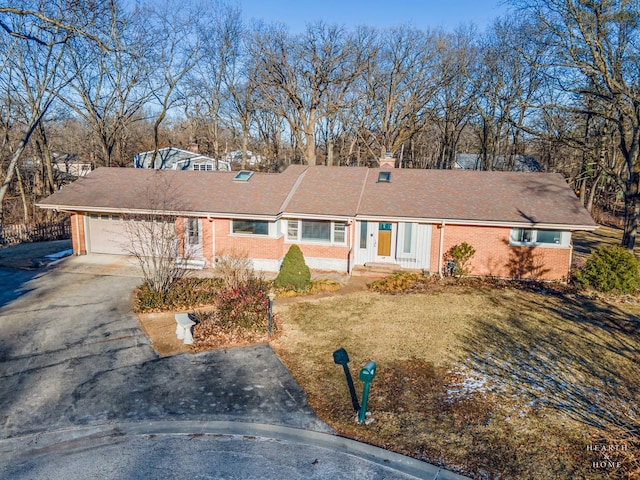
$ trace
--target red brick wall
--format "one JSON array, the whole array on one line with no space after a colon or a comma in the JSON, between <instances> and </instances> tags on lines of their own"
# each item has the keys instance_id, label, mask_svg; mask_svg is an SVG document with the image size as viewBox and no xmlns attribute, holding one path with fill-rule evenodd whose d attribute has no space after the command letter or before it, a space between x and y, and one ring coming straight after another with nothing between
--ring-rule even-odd
<instances>
[{"instance_id":1,"label":"red brick wall","mask_svg":"<svg viewBox=\"0 0 640 480\"><path fill-rule=\"evenodd\" d=\"M201 218L201 229L202 241L203 257L206 261L208 266L213 265L214 261L213 255L214 249L214 242L213 233L214 221L213 219L209 220L205 218Z\"/></svg>"},{"instance_id":2,"label":"red brick wall","mask_svg":"<svg viewBox=\"0 0 640 480\"><path fill-rule=\"evenodd\" d=\"M510 228L500 227L489 227L445 225L443 248L443 253L447 252L452 246L465 242L475 247L476 253L469 263L472 275L485 275L502 277L525 278L531 278L547 280L559 280L566 279L570 265L571 249L553 246L519 247L509 245ZM439 251L438 250L441 229L434 225L432 236L431 270L437 273Z\"/></svg>"},{"instance_id":3,"label":"red brick wall","mask_svg":"<svg viewBox=\"0 0 640 480\"><path fill-rule=\"evenodd\" d=\"M85 226L85 215L78 213L71 215L70 222L71 220L72 246L74 255L84 255L88 252L86 251Z\"/></svg>"},{"instance_id":4,"label":"red brick wall","mask_svg":"<svg viewBox=\"0 0 640 480\"><path fill-rule=\"evenodd\" d=\"M257 236L235 236L230 234L231 221L227 219L215 219L215 240L212 236L211 228L203 227L204 236L203 247L205 252L212 252L215 245L215 255L235 251L241 253L245 253L251 258L270 260L278 260L284 257L291 244L285 242L284 234L278 238ZM340 246L316 244L298 244L305 257L310 257L348 260L349 249L347 245ZM350 228L347 232L349 242L350 238ZM206 239L208 234L211 240ZM206 219L203 223L209 223Z\"/></svg>"},{"instance_id":5,"label":"red brick wall","mask_svg":"<svg viewBox=\"0 0 640 480\"><path fill-rule=\"evenodd\" d=\"M184 239L185 223L184 218L178 217L175 222L176 230L176 235L178 239L179 247L178 247L180 255L184 255Z\"/></svg>"},{"instance_id":6,"label":"red brick wall","mask_svg":"<svg viewBox=\"0 0 640 480\"><path fill-rule=\"evenodd\" d=\"M347 260L349 252L349 247L345 245L339 246L331 245L309 244L298 244L304 256L308 257L325 258ZM290 245L286 244L285 249L287 251Z\"/></svg>"},{"instance_id":7,"label":"red brick wall","mask_svg":"<svg viewBox=\"0 0 640 480\"><path fill-rule=\"evenodd\" d=\"M231 221L227 219L215 219L215 254L220 255L231 252L246 253L249 258L264 259L270 260L279 259L284 255L283 251L284 237L277 238L260 236L234 236L230 235L230 231Z\"/></svg>"}]
</instances>

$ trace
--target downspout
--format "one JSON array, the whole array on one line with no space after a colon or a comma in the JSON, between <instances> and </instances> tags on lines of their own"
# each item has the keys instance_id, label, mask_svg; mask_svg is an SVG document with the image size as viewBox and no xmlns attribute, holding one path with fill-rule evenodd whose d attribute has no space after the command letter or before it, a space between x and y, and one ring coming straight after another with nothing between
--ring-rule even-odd
<instances>
[{"instance_id":1,"label":"downspout","mask_svg":"<svg viewBox=\"0 0 640 480\"><path fill-rule=\"evenodd\" d=\"M443 259L444 237L445 223L446 222L442 221L440 227L439 251L438 264L438 273L441 278L443 277L443 272L442 274L443 266Z\"/></svg>"},{"instance_id":2,"label":"downspout","mask_svg":"<svg viewBox=\"0 0 640 480\"><path fill-rule=\"evenodd\" d=\"M354 240L356 220L350 220L348 225L349 229L349 234L348 255L347 262L348 260L347 268L347 272L350 276L351 274L353 262L352 259Z\"/></svg>"}]
</instances>

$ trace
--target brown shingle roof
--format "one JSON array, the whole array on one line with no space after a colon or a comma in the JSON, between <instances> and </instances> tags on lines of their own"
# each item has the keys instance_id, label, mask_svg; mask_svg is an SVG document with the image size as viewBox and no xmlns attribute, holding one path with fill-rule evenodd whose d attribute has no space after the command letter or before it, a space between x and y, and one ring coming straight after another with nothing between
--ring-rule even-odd
<instances>
[{"instance_id":1,"label":"brown shingle roof","mask_svg":"<svg viewBox=\"0 0 640 480\"><path fill-rule=\"evenodd\" d=\"M368 169L364 168L323 167L319 166L308 168L304 173L298 186L285 207L285 213L298 216L305 215L344 216L351 217L356 215L363 184L366 178Z\"/></svg>"},{"instance_id":2,"label":"brown shingle roof","mask_svg":"<svg viewBox=\"0 0 640 480\"><path fill-rule=\"evenodd\" d=\"M280 212L283 202L297 179L301 169L294 167L281 174L255 173L248 182L234 181L234 176L239 172L211 172L118 168L99 168L40 202L42 206L52 208L90 210L166 210L181 212L267 216L275 216Z\"/></svg>"},{"instance_id":3,"label":"brown shingle roof","mask_svg":"<svg viewBox=\"0 0 640 480\"><path fill-rule=\"evenodd\" d=\"M483 222L595 226L593 220L560 174L538 173L435 170L416 170L394 169L391 173L391 183L377 183L377 175L369 175L358 213L363 216L385 216Z\"/></svg>"},{"instance_id":4,"label":"brown shingle roof","mask_svg":"<svg viewBox=\"0 0 640 480\"><path fill-rule=\"evenodd\" d=\"M154 205L159 208L189 213L228 216L310 216L426 219L473 223L538 224L592 228L596 225L560 174L538 173L392 169L390 183L378 183L378 170L365 168L289 166L282 174L255 173L247 182L233 181L236 172L214 172L166 171L124 168L100 168L40 202L41 207L74 210L145 210ZM168 204L163 208L161 204L167 200Z\"/></svg>"}]
</instances>

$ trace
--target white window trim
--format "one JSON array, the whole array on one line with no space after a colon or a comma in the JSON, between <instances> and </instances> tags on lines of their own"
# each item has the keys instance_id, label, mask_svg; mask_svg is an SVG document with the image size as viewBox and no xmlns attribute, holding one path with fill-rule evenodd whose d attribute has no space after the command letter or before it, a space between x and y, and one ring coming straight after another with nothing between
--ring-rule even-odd
<instances>
[{"instance_id":1,"label":"white window trim","mask_svg":"<svg viewBox=\"0 0 640 480\"><path fill-rule=\"evenodd\" d=\"M287 243L313 244L318 245L330 245L343 246L347 245L347 241L349 233L348 222L326 221L330 223L330 241L318 240L304 240L301 238L302 232L302 221L316 221L318 220L304 219L285 219L286 225L284 229L285 235L285 239ZM344 241L340 242L335 242L335 228L336 224L344 224ZM293 238L289 236L289 222L297 222L297 237Z\"/></svg>"},{"instance_id":2,"label":"white window trim","mask_svg":"<svg viewBox=\"0 0 640 480\"><path fill-rule=\"evenodd\" d=\"M568 248L570 241L570 232L566 231L560 231L560 242L558 243L537 242L537 234L539 230L553 230L551 229L536 229L515 227L510 230L509 237L509 245L512 246L540 247L551 248ZM513 240L513 236L514 230L530 230L532 233L532 241L528 242L519 242Z\"/></svg>"},{"instance_id":3,"label":"white window trim","mask_svg":"<svg viewBox=\"0 0 640 480\"><path fill-rule=\"evenodd\" d=\"M397 239L398 250L396 256L397 258L410 259L415 259L416 257L417 232L418 228L418 224L411 222L398 222L398 241ZM404 252L404 244L406 229L406 224L411 224L411 247L409 252Z\"/></svg>"}]
</instances>

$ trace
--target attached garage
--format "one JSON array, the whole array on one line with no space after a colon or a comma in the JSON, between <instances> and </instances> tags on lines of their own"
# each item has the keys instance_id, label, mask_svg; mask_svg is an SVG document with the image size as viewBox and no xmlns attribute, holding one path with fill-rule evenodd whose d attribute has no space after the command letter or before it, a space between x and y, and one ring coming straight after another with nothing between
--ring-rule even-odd
<instances>
[{"instance_id":1,"label":"attached garage","mask_svg":"<svg viewBox=\"0 0 640 480\"><path fill-rule=\"evenodd\" d=\"M86 237L87 245L87 251L90 253L98 253L122 255L130 255L131 247L131 242L127 227L127 223L133 220L123 220L120 215L98 214L91 214L87 216L87 233Z\"/></svg>"}]
</instances>

